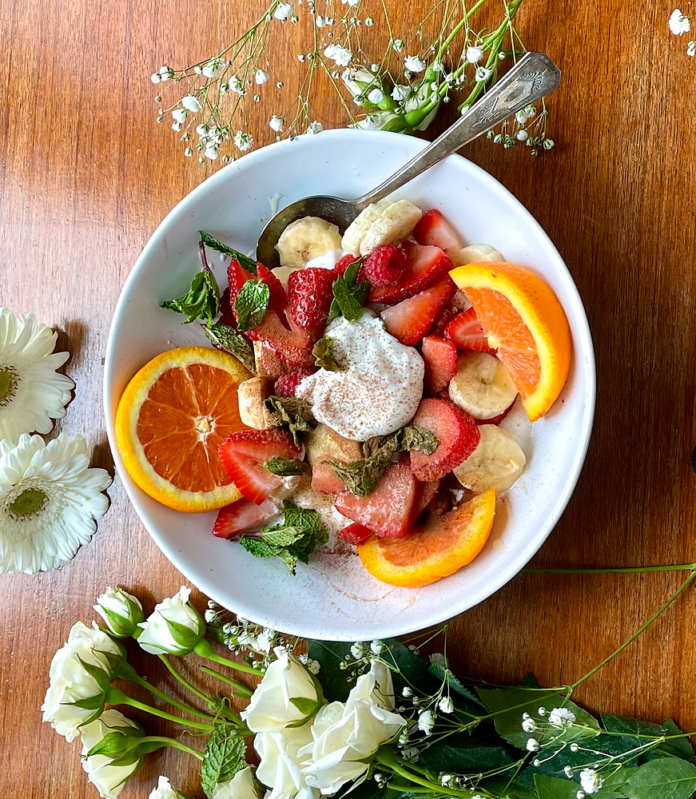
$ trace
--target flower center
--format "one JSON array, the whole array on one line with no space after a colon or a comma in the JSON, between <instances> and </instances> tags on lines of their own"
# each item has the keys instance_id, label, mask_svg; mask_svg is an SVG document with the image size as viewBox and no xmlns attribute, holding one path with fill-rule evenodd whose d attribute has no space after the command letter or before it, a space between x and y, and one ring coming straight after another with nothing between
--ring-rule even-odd
<instances>
[{"instance_id":1,"label":"flower center","mask_svg":"<svg viewBox=\"0 0 696 799\"><path fill-rule=\"evenodd\" d=\"M25 520L40 513L43 509L46 503L48 498L45 492L39 489L33 488L27 488L18 495L8 507L9 513L17 520Z\"/></svg>"},{"instance_id":2,"label":"flower center","mask_svg":"<svg viewBox=\"0 0 696 799\"><path fill-rule=\"evenodd\" d=\"M0 408L7 406L15 396L16 390L19 380L16 370L11 366L0 367Z\"/></svg>"}]
</instances>

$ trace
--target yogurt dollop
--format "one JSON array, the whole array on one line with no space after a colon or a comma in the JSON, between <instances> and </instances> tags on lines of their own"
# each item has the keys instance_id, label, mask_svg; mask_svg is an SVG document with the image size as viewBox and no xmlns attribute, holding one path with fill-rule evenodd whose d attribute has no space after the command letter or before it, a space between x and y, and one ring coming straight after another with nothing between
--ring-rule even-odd
<instances>
[{"instance_id":1,"label":"yogurt dollop","mask_svg":"<svg viewBox=\"0 0 696 799\"><path fill-rule=\"evenodd\" d=\"M296 395L306 399L312 404L314 417L346 438L363 442L374 436L389 434L407 424L416 413L423 393L424 364L422 358L414 348L402 344L386 331L382 321L366 309L359 320L351 322L343 318L337 319L328 327L325 335L333 340L332 353L343 370L333 371L321 370L305 378L296 389Z\"/></svg>"}]
</instances>

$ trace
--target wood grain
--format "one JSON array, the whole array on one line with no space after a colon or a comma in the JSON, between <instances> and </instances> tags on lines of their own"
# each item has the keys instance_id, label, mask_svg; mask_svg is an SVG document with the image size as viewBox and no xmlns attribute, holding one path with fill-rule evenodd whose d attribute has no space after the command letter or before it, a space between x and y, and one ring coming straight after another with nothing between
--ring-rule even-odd
<instances>
[{"instance_id":1,"label":"wood grain","mask_svg":"<svg viewBox=\"0 0 696 799\"><path fill-rule=\"evenodd\" d=\"M694 534L696 477L691 469L696 381L696 214L693 197L696 164L694 62L684 55L685 42L668 35L666 21L673 5L528 0L519 17L529 45L547 52L564 69L563 85L551 100L554 153L533 163L524 151L505 152L484 141L471 146L466 154L503 182L533 212L565 257L586 305L596 349L599 385L595 430L583 475L566 513L534 564L574 567L676 563L696 560ZM175 135L157 124L149 74L162 63L190 63L213 53L260 10L256 1L130 0L6 0L0 4L0 302L18 312L32 311L61 331L60 346L72 352L67 371L78 387L62 430L87 436L96 464L112 469L101 405L102 362L111 315L121 287L140 250L167 211L215 167L183 158ZM94 538L65 569L49 574L0 576L0 787L20 797L96 797L80 767L77 743L69 746L40 720L49 663L76 618L90 619L93 599L108 583L126 585L150 603L175 591L183 580L145 533L117 480L110 491L112 506ZM515 681L532 669L544 685L575 680L627 638L678 585L679 574L643 576L519 576L488 601L454 621L451 652L457 670L496 681ZM686 729L696 728L694 695L696 595L685 594L640 641L582 688L580 699L593 708L660 721L672 716ZM199 796L195 765L183 755L152 756L121 796L146 797L160 772L181 789ZM405 26L422 18L427 2L389 2ZM325 95L315 113L327 125L340 118L336 99ZM298 35L289 26L283 56L294 70ZM443 117L427 135L435 135L448 121ZM159 670L149 676L168 684Z\"/></svg>"}]
</instances>

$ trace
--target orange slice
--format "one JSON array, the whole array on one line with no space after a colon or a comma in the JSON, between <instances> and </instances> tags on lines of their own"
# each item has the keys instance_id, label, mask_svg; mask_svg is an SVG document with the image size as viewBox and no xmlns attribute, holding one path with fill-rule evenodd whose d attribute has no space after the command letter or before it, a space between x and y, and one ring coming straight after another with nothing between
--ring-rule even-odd
<instances>
[{"instance_id":1,"label":"orange slice","mask_svg":"<svg viewBox=\"0 0 696 799\"><path fill-rule=\"evenodd\" d=\"M524 406L531 421L541 418L550 408L558 397L568 377L572 355L572 342L568 322L562 307L552 290L538 277L524 268L508 263L490 262L460 266L449 273L469 299L492 347L498 350L497 355L507 367L520 393Z\"/></svg>"},{"instance_id":2,"label":"orange slice","mask_svg":"<svg viewBox=\"0 0 696 799\"><path fill-rule=\"evenodd\" d=\"M431 515L423 526L411 532L405 538L382 538L373 536L357 547L360 558L367 571L379 580L392 585L406 587L418 587L428 585L454 573L472 561L482 550L490 534L495 516L496 494L493 488L442 516Z\"/></svg>"},{"instance_id":3,"label":"orange slice","mask_svg":"<svg viewBox=\"0 0 696 799\"><path fill-rule=\"evenodd\" d=\"M182 347L161 354L144 366L131 380L120 399L115 422L116 441L125 467L132 479L144 492L167 507L186 512L197 512L218 509L242 497L218 458L217 451L224 439L235 431L247 429L240 420L237 396L237 386L252 376L232 355L207 347Z\"/></svg>"}]
</instances>

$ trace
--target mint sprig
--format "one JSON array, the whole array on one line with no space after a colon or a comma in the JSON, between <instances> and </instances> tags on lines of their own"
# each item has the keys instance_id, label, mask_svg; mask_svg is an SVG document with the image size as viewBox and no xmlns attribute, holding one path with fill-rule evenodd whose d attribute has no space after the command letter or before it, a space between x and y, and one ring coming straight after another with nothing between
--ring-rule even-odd
<instances>
[{"instance_id":1,"label":"mint sprig","mask_svg":"<svg viewBox=\"0 0 696 799\"><path fill-rule=\"evenodd\" d=\"M334 296L330 309L327 324L328 324L341 315L349 321L355 321L362 316L362 307L368 298L370 287L369 282L365 281L358 283L358 277L363 258L359 258L348 267L343 276L334 281L332 288Z\"/></svg>"},{"instance_id":2,"label":"mint sprig","mask_svg":"<svg viewBox=\"0 0 696 799\"><path fill-rule=\"evenodd\" d=\"M255 359L253 349L249 341L232 327L221 322L218 322L210 326L203 326L203 330L208 338L215 347L229 353L238 359L252 375L256 373Z\"/></svg>"},{"instance_id":3,"label":"mint sprig","mask_svg":"<svg viewBox=\"0 0 696 799\"><path fill-rule=\"evenodd\" d=\"M263 463L263 467L273 474L284 477L304 474L308 472L310 468L306 462L293 459L288 459L281 457L275 457Z\"/></svg>"},{"instance_id":4,"label":"mint sprig","mask_svg":"<svg viewBox=\"0 0 696 799\"><path fill-rule=\"evenodd\" d=\"M342 369L335 357L333 350L334 339L328 336L324 336L316 342L313 348L312 353L315 359L315 365L328 371L339 371Z\"/></svg>"},{"instance_id":5,"label":"mint sprig","mask_svg":"<svg viewBox=\"0 0 696 799\"><path fill-rule=\"evenodd\" d=\"M220 312L220 293L218 285L212 272L203 269L193 277L187 294L179 298L161 302L161 307L178 312L186 316L184 324L189 324L198 319L205 319L209 327Z\"/></svg>"},{"instance_id":6,"label":"mint sprig","mask_svg":"<svg viewBox=\"0 0 696 799\"><path fill-rule=\"evenodd\" d=\"M245 760L246 746L238 731L231 725L223 724L215 727L208 741L201 766L201 782L203 790L208 798L212 797L215 788L218 784L228 782L247 765Z\"/></svg>"},{"instance_id":7,"label":"mint sprig","mask_svg":"<svg viewBox=\"0 0 696 799\"><path fill-rule=\"evenodd\" d=\"M228 246L204 231L199 231L200 239L205 245L214 250L232 258L236 259L245 270L252 273L253 275L257 275L257 262L253 259L234 249Z\"/></svg>"},{"instance_id":8,"label":"mint sprig","mask_svg":"<svg viewBox=\"0 0 696 799\"><path fill-rule=\"evenodd\" d=\"M306 433L312 430L317 423L313 416L310 405L306 400L295 397L280 397L275 395L268 398L265 403L266 407L270 413L269 420L270 426L286 429L291 433L296 446L301 446L300 433Z\"/></svg>"},{"instance_id":9,"label":"mint sprig","mask_svg":"<svg viewBox=\"0 0 696 799\"><path fill-rule=\"evenodd\" d=\"M237 316L239 330L245 332L256 329L262 323L270 301L270 288L264 281L257 279L246 280L242 286L235 300L234 308Z\"/></svg>"}]
</instances>

